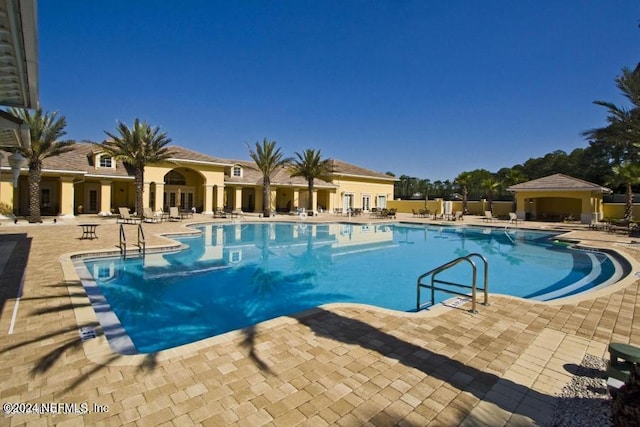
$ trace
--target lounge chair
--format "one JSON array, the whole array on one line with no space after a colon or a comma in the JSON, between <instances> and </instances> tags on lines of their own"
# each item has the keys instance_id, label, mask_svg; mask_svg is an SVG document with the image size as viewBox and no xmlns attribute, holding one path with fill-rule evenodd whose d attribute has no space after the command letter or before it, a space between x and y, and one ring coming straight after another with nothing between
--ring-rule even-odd
<instances>
[{"instance_id":1,"label":"lounge chair","mask_svg":"<svg viewBox=\"0 0 640 427\"><path fill-rule=\"evenodd\" d=\"M626 233L630 235L635 233L637 226L635 223L627 219L624 219L616 221L612 221L608 228L609 232L613 233L617 232Z\"/></svg>"},{"instance_id":2,"label":"lounge chair","mask_svg":"<svg viewBox=\"0 0 640 427\"><path fill-rule=\"evenodd\" d=\"M483 217L483 221L487 222L491 222L499 220L497 218L493 216L491 211L486 211L484 212L485 216Z\"/></svg>"},{"instance_id":3,"label":"lounge chair","mask_svg":"<svg viewBox=\"0 0 640 427\"><path fill-rule=\"evenodd\" d=\"M458 220L462 221L463 219L463 212L461 211L456 211L452 219L454 221L458 221Z\"/></svg>"},{"instance_id":4,"label":"lounge chair","mask_svg":"<svg viewBox=\"0 0 640 427\"><path fill-rule=\"evenodd\" d=\"M120 207L118 208L120 216L120 217L117 222L128 224L135 224L141 222L140 218L132 216L129 211L130 210L126 207Z\"/></svg>"},{"instance_id":5,"label":"lounge chair","mask_svg":"<svg viewBox=\"0 0 640 427\"><path fill-rule=\"evenodd\" d=\"M215 218L225 218L227 217L226 212L222 209L219 208L215 210L213 216Z\"/></svg>"},{"instance_id":6,"label":"lounge chair","mask_svg":"<svg viewBox=\"0 0 640 427\"><path fill-rule=\"evenodd\" d=\"M430 210L426 209L421 209L418 211L418 215L423 218L428 218L430 215Z\"/></svg>"},{"instance_id":7,"label":"lounge chair","mask_svg":"<svg viewBox=\"0 0 640 427\"><path fill-rule=\"evenodd\" d=\"M162 218L161 213L159 214L153 212L151 208L143 208L143 219L141 219L145 222L156 223L161 222Z\"/></svg>"},{"instance_id":8,"label":"lounge chair","mask_svg":"<svg viewBox=\"0 0 640 427\"><path fill-rule=\"evenodd\" d=\"M509 218L508 223L511 224L515 224L517 227L518 219L516 213L512 212L509 212Z\"/></svg>"},{"instance_id":9,"label":"lounge chair","mask_svg":"<svg viewBox=\"0 0 640 427\"><path fill-rule=\"evenodd\" d=\"M169 210L169 220L182 220L182 216L180 214L178 207L170 207Z\"/></svg>"}]
</instances>

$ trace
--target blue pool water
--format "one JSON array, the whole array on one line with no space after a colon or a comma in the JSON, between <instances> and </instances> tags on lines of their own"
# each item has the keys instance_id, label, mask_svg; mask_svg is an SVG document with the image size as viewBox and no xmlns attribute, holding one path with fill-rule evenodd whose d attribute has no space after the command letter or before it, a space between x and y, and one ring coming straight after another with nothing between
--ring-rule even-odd
<instances>
[{"instance_id":1,"label":"blue pool water","mask_svg":"<svg viewBox=\"0 0 640 427\"><path fill-rule=\"evenodd\" d=\"M248 326L279 316L292 314L327 303L338 302L364 303L395 310L410 311L416 307L416 280L418 276L457 257L476 252L483 254L489 261L489 292L542 300L550 300L604 286L619 279L626 268L619 261L604 253L575 250L554 242L552 233L471 227L442 227L394 224L374 225L272 223L268 224L218 224L197 226L200 236L179 238L189 248L178 252L149 254L143 259L95 258L78 264L81 275L100 318L103 312L112 312L108 327L103 326L108 335L126 335L137 352L147 353L177 346ZM465 264L441 274L440 279L470 284L471 267ZM450 298L450 294L437 294L438 301ZM484 270L479 266L479 286Z\"/></svg>"}]
</instances>

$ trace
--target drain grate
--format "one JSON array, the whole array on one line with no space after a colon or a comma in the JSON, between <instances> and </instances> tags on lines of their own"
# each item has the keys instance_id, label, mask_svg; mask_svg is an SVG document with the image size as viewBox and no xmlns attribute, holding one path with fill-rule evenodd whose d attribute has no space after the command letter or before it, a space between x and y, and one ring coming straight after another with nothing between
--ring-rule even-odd
<instances>
[{"instance_id":1,"label":"drain grate","mask_svg":"<svg viewBox=\"0 0 640 427\"><path fill-rule=\"evenodd\" d=\"M85 341L91 339L96 338L96 334L95 330L93 326L87 326L85 327L81 327L79 330L79 334L82 341Z\"/></svg>"}]
</instances>

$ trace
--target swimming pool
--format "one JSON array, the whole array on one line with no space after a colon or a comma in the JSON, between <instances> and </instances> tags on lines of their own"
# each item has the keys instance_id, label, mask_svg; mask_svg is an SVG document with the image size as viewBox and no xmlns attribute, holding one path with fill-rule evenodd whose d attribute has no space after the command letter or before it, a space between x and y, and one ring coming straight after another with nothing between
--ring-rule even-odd
<instances>
[{"instance_id":1,"label":"swimming pool","mask_svg":"<svg viewBox=\"0 0 640 427\"><path fill-rule=\"evenodd\" d=\"M176 238L189 247L182 251L147 254L144 259L97 258L78 261L76 265L105 332L115 350L122 353L140 352L147 353L170 348L252 325L265 320L298 312L327 303L338 302L363 303L396 310L409 311L415 309L417 276L459 256L475 252L483 253L489 262L489 292L542 300L549 300L605 286L620 279L629 269L624 262L603 252L575 250L554 242L553 233L507 229L471 227L439 227L430 225L384 224L369 225L284 223L243 224L213 224L196 226L201 235ZM442 273L441 279L469 283L470 267L462 266ZM441 301L452 295L437 293L437 299Z\"/></svg>"}]
</instances>

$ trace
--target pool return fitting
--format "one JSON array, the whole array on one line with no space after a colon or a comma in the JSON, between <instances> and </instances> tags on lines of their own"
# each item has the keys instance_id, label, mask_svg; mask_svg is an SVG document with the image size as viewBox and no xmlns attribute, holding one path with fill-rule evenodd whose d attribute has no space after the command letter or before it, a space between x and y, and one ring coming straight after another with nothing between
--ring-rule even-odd
<instances>
[{"instance_id":1,"label":"pool return fitting","mask_svg":"<svg viewBox=\"0 0 640 427\"><path fill-rule=\"evenodd\" d=\"M419 276L417 280L417 299L416 312L435 305L435 292L436 290L461 296L468 297L468 293L457 292L450 288L437 287L436 284L451 286L467 289L471 289L472 307L470 313L477 313L476 306L477 294L477 290L484 291L484 300L483 305L489 305L488 298L488 261L484 256L478 253L472 253L466 256L457 258L430 271ZM472 284L468 285L435 279L438 274L455 266L463 262L468 262L472 268ZM484 264L484 285L481 289L477 287L477 268L472 258L476 257L481 259ZM431 301L421 304L421 288L426 288L431 290ZM431 276L430 283L423 283L422 279Z\"/></svg>"}]
</instances>

